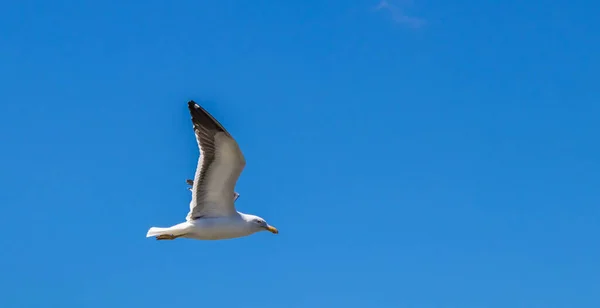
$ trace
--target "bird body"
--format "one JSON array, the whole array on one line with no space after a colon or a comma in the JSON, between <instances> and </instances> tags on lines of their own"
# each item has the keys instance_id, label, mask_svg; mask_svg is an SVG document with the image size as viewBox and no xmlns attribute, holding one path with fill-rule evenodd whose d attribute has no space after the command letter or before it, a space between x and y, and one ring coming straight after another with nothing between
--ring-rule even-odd
<instances>
[{"instance_id":1,"label":"bird body","mask_svg":"<svg viewBox=\"0 0 600 308\"><path fill-rule=\"evenodd\" d=\"M148 236L170 235L175 238L179 237L200 240L216 240L236 238L245 236L264 230L252 221L256 216L244 214L239 212L231 216L206 218L198 219L191 221L186 221L168 228L162 228L152 227L148 232Z\"/></svg>"},{"instance_id":2,"label":"bird body","mask_svg":"<svg viewBox=\"0 0 600 308\"><path fill-rule=\"evenodd\" d=\"M192 185L192 198L186 221L167 228L151 227L147 233L147 237L155 237L159 240L172 240L180 237L201 240L215 240L236 238L250 235L260 231L269 231L277 235L278 230L266 223L264 219L257 216L238 212L233 204L239 195L234 189L238 178L245 166L245 159L237 143L224 127L205 110L192 100L188 104L200 153L194 180L187 182Z\"/></svg>"}]
</instances>

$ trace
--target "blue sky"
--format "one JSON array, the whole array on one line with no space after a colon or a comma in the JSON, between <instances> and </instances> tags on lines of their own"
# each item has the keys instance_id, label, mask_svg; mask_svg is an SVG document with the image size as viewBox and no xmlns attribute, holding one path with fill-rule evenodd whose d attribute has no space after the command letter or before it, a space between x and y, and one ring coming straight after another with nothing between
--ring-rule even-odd
<instances>
[{"instance_id":1,"label":"blue sky","mask_svg":"<svg viewBox=\"0 0 600 308\"><path fill-rule=\"evenodd\" d=\"M2 236L0 240L0 307L7 307L241 307L416 307L420 308L595 307L600 306L600 194L597 187L600 180L600 94L597 87L600 55L598 5L590 1L533 2L529 1L332 1L30 1L6 1L0 8L0 143L0 195ZM193 176L198 153L186 104L190 98L202 103L236 137L248 161L237 186L239 211L261 215L281 231L276 236L266 232L235 240L208 242L185 240L161 242L145 238L148 227L176 224L186 217L190 195L184 180Z\"/></svg>"}]
</instances>

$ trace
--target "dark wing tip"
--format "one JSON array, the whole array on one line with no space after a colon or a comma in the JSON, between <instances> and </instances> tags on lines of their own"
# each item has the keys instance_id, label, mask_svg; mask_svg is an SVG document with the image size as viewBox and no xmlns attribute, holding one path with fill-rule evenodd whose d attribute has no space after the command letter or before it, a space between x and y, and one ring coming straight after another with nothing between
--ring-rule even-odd
<instances>
[{"instance_id":1,"label":"dark wing tip","mask_svg":"<svg viewBox=\"0 0 600 308\"><path fill-rule=\"evenodd\" d=\"M188 107L191 115L194 126L199 125L205 127L205 128L216 129L230 135L224 127L207 111L195 102L196 101L191 100L188 103Z\"/></svg>"}]
</instances>

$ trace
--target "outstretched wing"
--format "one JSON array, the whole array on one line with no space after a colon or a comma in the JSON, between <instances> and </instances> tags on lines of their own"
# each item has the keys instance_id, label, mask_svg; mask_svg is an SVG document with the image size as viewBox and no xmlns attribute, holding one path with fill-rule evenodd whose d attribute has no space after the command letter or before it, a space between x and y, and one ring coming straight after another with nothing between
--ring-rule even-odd
<instances>
[{"instance_id":1,"label":"outstretched wing","mask_svg":"<svg viewBox=\"0 0 600 308\"><path fill-rule=\"evenodd\" d=\"M190 203L190 211L186 217L188 221L203 217L214 217L231 215L236 212L234 205L234 190L237 180L245 166L245 159L237 143L218 121L211 116L207 111L193 101L189 101L188 105L200 153L194 180L192 184L192 199Z\"/></svg>"},{"instance_id":2,"label":"outstretched wing","mask_svg":"<svg viewBox=\"0 0 600 308\"><path fill-rule=\"evenodd\" d=\"M188 188L191 192L192 190L193 185L193 181L192 179L188 179L187 178L186 183L191 186ZM239 197L239 193L235 192L234 191L234 195L233 197L234 203Z\"/></svg>"}]
</instances>

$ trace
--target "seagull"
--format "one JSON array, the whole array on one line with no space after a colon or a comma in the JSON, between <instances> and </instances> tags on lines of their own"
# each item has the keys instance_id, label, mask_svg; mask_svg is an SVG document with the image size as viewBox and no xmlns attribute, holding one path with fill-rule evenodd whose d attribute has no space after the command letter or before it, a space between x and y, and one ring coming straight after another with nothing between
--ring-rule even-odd
<instances>
[{"instance_id":1,"label":"seagull","mask_svg":"<svg viewBox=\"0 0 600 308\"><path fill-rule=\"evenodd\" d=\"M233 204L239 195L234 189L237 181L246 164L245 159L236 141L215 118L203 108L191 100L188 105L200 154L194 179L187 182L192 185L192 196L190 204L190 209L186 217L186 221L170 227L151 227L147 233L147 237L154 237L158 240L173 240L179 237L200 240L217 240L237 238L247 236L260 231L269 231L274 234L278 234L278 229L266 223L265 219L258 216L238 212Z\"/></svg>"}]
</instances>

